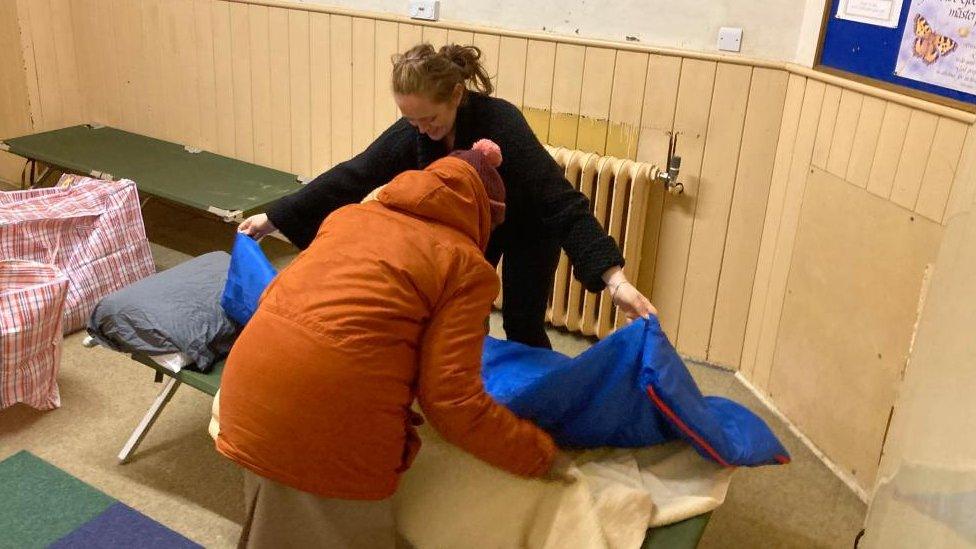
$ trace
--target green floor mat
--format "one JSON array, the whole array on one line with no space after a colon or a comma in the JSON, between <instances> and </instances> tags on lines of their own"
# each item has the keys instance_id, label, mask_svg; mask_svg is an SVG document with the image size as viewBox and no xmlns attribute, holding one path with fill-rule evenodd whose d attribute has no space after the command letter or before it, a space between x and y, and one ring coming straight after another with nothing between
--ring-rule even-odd
<instances>
[{"instance_id":1,"label":"green floor mat","mask_svg":"<svg viewBox=\"0 0 976 549\"><path fill-rule=\"evenodd\" d=\"M0 547L28 547L47 546L104 512L115 500L72 476L25 451L22 451L0 462L0 520Z\"/></svg>"}]
</instances>

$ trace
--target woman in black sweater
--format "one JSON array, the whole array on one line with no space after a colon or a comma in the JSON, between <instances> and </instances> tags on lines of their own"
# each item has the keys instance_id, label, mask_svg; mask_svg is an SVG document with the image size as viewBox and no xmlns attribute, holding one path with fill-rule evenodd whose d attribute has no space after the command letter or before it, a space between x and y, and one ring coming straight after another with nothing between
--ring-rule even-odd
<instances>
[{"instance_id":1,"label":"woman in black sweater","mask_svg":"<svg viewBox=\"0 0 976 549\"><path fill-rule=\"evenodd\" d=\"M625 277L621 268L625 262L617 245L592 215L588 199L569 184L560 168L532 132L520 111L506 100L491 97L492 84L480 61L480 51L477 47L449 45L437 52L428 44L421 44L394 58L393 93L403 117L383 133L365 151L323 173L298 192L280 199L264 214L254 215L243 222L238 230L259 238L277 229L299 248L307 248L327 214L343 206L359 202L371 191L403 171L421 169L455 149L469 149L475 141L484 138L495 141L502 148L503 162L498 170L506 186L506 220L492 235L485 257L495 266L503 256L503 324L508 339L539 347L551 347L543 324L561 248L567 252L575 275L589 291L597 292L609 287L615 304L631 319L657 313L653 306ZM366 238L380 238L384 235L362 235Z\"/></svg>"}]
</instances>

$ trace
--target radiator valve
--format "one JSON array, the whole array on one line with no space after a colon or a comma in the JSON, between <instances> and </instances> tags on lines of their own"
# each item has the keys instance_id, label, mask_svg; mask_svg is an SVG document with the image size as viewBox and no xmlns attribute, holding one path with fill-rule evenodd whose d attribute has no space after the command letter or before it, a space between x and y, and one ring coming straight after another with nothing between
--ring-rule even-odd
<instances>
[{"instance_id":1,"label":"radiator valve","mask_svg":"<svg viewBox=\"0 0 976 549\"><path fill-rule=\"evenodd\" d=\"M669 132L669 141L667 163L667 171L658 171L657 180L663 183L666 191L673 195L678 195L684 192L684 185L676 180L678 176L681 164L681 157L675 155L677 139L677 134L673 132Z\"/></svg>"}]
</instances>

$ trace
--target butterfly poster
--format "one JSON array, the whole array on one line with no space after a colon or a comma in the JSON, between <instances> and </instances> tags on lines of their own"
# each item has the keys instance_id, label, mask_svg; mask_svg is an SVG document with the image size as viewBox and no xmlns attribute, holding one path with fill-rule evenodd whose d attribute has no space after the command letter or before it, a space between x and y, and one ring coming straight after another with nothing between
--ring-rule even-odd
<instances>
[{"instance_id":1,"label":"butterfly poster","mask_svg":"<svg viewBox=\"0 0 976 549\"><path fill-rule=\"evenodd\" d=\"M897 76L972 94L976 92L976 24L976 0L913 0L909 9L895 70Z\"/></svg>"}]
</instances>

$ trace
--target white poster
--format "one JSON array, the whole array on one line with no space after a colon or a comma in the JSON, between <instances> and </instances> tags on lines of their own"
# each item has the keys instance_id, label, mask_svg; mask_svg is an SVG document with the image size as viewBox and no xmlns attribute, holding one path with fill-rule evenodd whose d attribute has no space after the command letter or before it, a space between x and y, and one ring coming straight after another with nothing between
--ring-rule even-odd
<instances>
[{"instance_id":1,"label":"white poster","mask_svg":"<svg viewBox=\"0 0 976 549\"><path fill-rule=\"evenodd\" d=\"M836 18L891 28L897 28L904 0L840 0Z\"/></svg>"},{"instance_id":2,"label":"white poster","mask_svg":"<svg viewBox=\"0 0 976 549\"><path fill-rule=\"evenodd\" d=\"M895 72L898 76L972 94L976 93L976 42L974 38L974 23L976 19L976 0L912 0L899 51Z\"/></svg>"}]
</instances>

